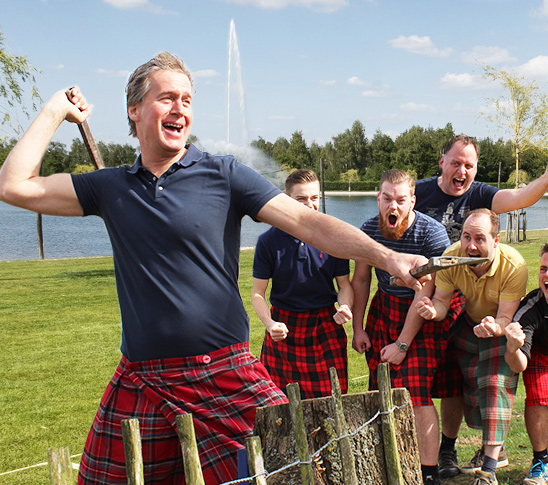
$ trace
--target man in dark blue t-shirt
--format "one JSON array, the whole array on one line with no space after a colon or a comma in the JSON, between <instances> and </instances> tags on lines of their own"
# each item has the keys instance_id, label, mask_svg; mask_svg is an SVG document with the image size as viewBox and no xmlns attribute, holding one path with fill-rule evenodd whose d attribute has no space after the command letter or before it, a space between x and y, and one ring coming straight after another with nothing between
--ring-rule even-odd
<instances>
[{"instance_id":1,"label":"man in dark blue t-shirt","mask_svg":"<svg viewBox=\"0 0 548 485\"><path fill-rule=\"evenodd\" d=\"M540 177L521 189L499 189L474 180L478 169L479 146L475 138L464 135L459 135L450 139L445 146L440 161L441 175L416 181L416 202L415 209L428 215L442 223L446 228L450 241L454 243L460 239L463 218L472 210L480 208L488 208L499 214L531 206L540 199L548 189L548 170ZM451 374L460 370L457 364L446 358L440 365L433 395L441 398L441 406L442 438L439 461L441 477L456 476L461 470L458 466L455 443L464 414L462 391L451 385L454 380ZM480 450L477 459L463 470L472 473L481 467L482 454ZM499 466L509 463L503 455L499 460ZM447 356L452 357L451 347L452 343L450 338ZM453 304L452 308L458 308L458 304Z\"/></svg>"}]
</instances>

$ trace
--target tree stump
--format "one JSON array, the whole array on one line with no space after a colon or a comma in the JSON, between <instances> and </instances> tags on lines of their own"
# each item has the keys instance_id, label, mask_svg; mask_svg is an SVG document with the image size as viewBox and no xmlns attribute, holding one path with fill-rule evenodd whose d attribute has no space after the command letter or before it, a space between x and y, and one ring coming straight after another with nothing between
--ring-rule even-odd
<instances>
[{"instance_id":1,"label":"tree stump","mask_svg":"<svg viewBox=\"0 0 548 485\"><path fill-rule=\"evenodd\" d=\"M380 415L362 427L377 414L380 408L379 391L342 395L343 409L349 432L356 473L359 483L374 483L378 485L388 483L386 468ZM301 485L301 474L293 427L288 404L258 408L254 428L254 434L260 437L264 456L264 465L269 474L267 485ZM313 456L312 465L315 484L343 484L342 460L338 441L332 441L336 436L336 411L333 399L330 397L302 400L302 407L309 446L309 455ZM405 484L414 485L422 482L419 453L416 438L413 410L407 389L394 389L392 397L395 406L394 415L398 440L398 447ZM297 464L274 474L276 470L295 462ZM317 457L313 454L329 442ZM361 427L360 431L354 434Z\"/></svg>"}]
</instances>

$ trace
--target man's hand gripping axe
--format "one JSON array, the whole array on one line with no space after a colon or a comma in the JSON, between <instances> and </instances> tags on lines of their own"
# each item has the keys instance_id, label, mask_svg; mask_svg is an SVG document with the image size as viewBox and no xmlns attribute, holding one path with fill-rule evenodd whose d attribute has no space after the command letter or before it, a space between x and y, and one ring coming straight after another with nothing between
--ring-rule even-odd
<instances>
[{"instance_id":1,"label":"man's hand gripping axe","mask_svg":"<svg viewBox=\"0 0 548 485\"><path fill-rule=\"evenodd\" d=\"M488 258L465 257L449 256L431 257L427 264L418 267L410 270L410 274L417 279L429 274L432 274L438 271L458 266L466 265L473 266L490 261ZM396 285L396 277L392 276L390 278L390 285Z\"/></svg>"},{"instance_id":2,"label":"man's hand gripping axe","mask_svg":"<svg viewBox=\"0 0 548 485\"><path fill-rule=\"evenodd\" d=\"M78 127L84 142L84 143L92 161L98 170L106 167L105 166L99 151L89 127L87 120L85 120L81 123L78 123ZM71 101L73 96L71 94L72 88L66 91L67 98Z\"/></svg>"}]
</instances>

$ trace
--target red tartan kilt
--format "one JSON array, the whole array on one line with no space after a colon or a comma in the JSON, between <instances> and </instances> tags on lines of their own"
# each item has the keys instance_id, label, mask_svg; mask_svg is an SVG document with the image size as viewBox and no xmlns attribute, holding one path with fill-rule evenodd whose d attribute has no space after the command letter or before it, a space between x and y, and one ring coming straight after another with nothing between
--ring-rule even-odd
<instances>
[{"instance_id":1,"label":"red tartan kilt","mask_svg":"<svg viewBox=\"0 0 548 485\"><path fill-rule=\"evenodd\" d=\"M336 311L334 307L327 307L307 312L294 312L272 307L271 312L273 320L285 323L289 330L287 338L275 343L267 332L263 344L260 359L265 366L275 384L284 391L288 383L299 382L302 398L312 398L332 395L329 373L331 367L336 367L341 389L343 394L348 392L347 353L347 338L344 326L334 323L333 316Z\"/></svg>"},{"instance_id":2,"label":"red tartan kilt","mask_svg":"<svg viewBox=\"0 0 548 485\"><path fill-rule=\"evenodd\" d=\"M426 321L410 345L406 357L400 365L390 364L390 374L392 387L406 387L409 391L413 404L422 406L433 405L431 391L437 366L445 351L448 339L450 322L446 320L440 322ZM411 307L412 299L391 296L381 291L377 291L371 303L367 319L366 329L371 341L372 346L366 354L370 375L369 385L371 390L378 390L377 371L380 360L380 352L386 346L396 341L403 327L407 313L415 310Z\"/></svg>"},{"instance_id":3,"label":"red tartan kilt","mask_svg":"<svg viewBox=\"0 0 548 485\"><path fill-rule=\"evenodd\" d=\"M110 485L127 483L121 425L123 419L138 418L141 436L145 484L181 485L185 483L180 441L176 432L176 415L192 412L204 480L208 485L223 483L237 478L237 451L244 446L245 438L251 436L257 407L287 402L287 398L274 386L262 364L249 354L247 343L241 343L200 356L139 362L131 362L123 357L101 401L100 407L87 440L80 467L78 484Z\"/></svg>"},{"instance_id":4,"label":"red tartan kilt","mask_svg":"<svg viewBox=\"0 0 548 485\"><path fill-rule=\"evenodd\" d=\"M531 355L526 369L522 374L526 392L525 407L539 406L544 406L548 405L548 355L542 350L536 350L534 343L531 349Z\"/></svg>"}]
</instances>

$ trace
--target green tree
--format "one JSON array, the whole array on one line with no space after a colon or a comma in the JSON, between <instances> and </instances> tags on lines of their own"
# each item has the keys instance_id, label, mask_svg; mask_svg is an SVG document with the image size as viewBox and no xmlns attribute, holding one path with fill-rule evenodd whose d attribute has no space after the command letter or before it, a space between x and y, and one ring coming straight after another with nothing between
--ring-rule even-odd
<instances>
[{"instance_id":1,"label":"green tree","mask_svg":"<svg viewBox=\"0 0 548 485\"><path fill-rule=\"evenodd\" d=\"M340 181L348 183L348 191L351 191L351 184L360 180L357 169L351 169L347 171L340 174Z\"/></svg>"},{"instance_id":2,"label":"green tree","mask_svg":"<svg viewBox=\"0 0 548 485\"><path fill-rule=\"evenodd\" d=\"M72 141L71 148L67 157L66 172L70 173L74 173L74 171L78 165L88 165L93 168L93 165L83 141L75 137Z\"/></svg>"},{"instance_id":3,"label":"green tree","mask_svg":"<svg viewBox=\"0 0 548 485\"><path fill-rule=\"evenodd\" d=\"M28 118L29 114L25 107L24 100L24 90L23 85L30 82L30 98L33 110L37 110L37 103L42 102L36 86L35 74L41 72L31 64L25 56L18 56L9 54L4 47L4 43L5 37L0 29L0 127L6 124L14 128L17 133L21 133L21 127L19 123L14 123L12 117L14 109L20 109Z\"/></svg>"},{"instance_id":4,"label":"green tree","mask_svg":"<svg viewBox=\"0 0 548 485\"><path fill-rule=\"evenodd\" d=\"M64 144L57 142L51 142L44 155L41 167L41 173L44 177L52 174L65 172L68 155Z\"/></svg>"},{"instance_id":5,"label":"green tree","mask_svg":"<svg viewBox=\"0 0 548 485\"><path fill-rule=\"evenodd\" d=\"M287 154L290 158L292 166L298 169L308 169L312 168L312 163L309 151L301 131L295 131L293 134L287 150Z\"/></svg>"},{"instance_id":6,"label":"green tree","mask_svg":"<svg viewBox=\"0 0 548 485\"><path fill-rule=\"evenodd\" d=\"M373 136L369 144L369 148L371 156L371 164L368 168L365 175L366 180L379 181L382 173L390 168L392 155L395 146L394 142L390 136L384 134L378 129Z\"/></svg>"},{"instance_id":7,"label":"green tree","mask_svg":"<svg viewBox=\"0 0 548 485\"><path fill-rule=\"evenodd\" d=\"M497 98L487 98L492 102L494 113L483 113L486 119L495 125L496 129L504 132L509 135L513 145L515 166L515 188L519 186L519 166L522 153L535 148L548 148L548 96L540 91L539 85L534 81L527 81L523 76L503 69L498 70L490 66L484 66L484 77L499 84L503 88L504 94ZM518 228L515 223L512 228L508 226L507 237L508 242L518 242ZM516 214L507 220L517 220Z\"/></svg>"},{"instance_id":8,"label":"green tree","mask_svg":"<svg viewBox=\"0 0 548 485\"><path fill-rule=\"evenodd\" d=\"M347 171L351 169L355 169L360 173L365 173L370 158L368 148L368 141L365 135L365 129L362 123L358 120L353 123L352 128L346 130L342 133L333 137L333 145L337 153L337 162L340 172Z\"/></svg>"}]
</instances>

